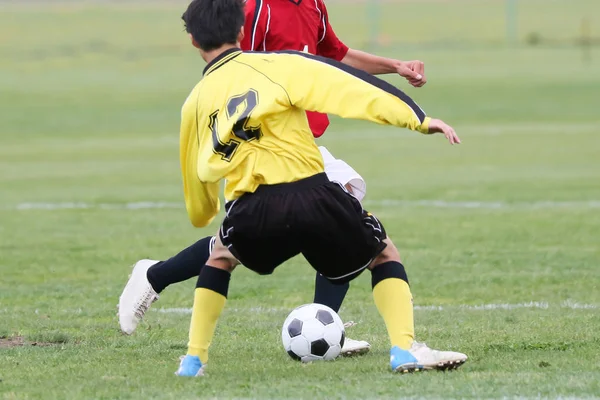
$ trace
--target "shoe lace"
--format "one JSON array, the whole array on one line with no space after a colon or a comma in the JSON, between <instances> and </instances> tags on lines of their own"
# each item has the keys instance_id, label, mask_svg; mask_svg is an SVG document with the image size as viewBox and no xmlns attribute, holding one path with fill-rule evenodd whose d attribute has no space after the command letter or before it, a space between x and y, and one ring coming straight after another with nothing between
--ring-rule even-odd
<instances>
[{"instance_id":1,"label":"shoe lace","mask_svg":"<svg viewBox=\"0 0 600 400\"><path fill-rule=\"evenodd\" d=\"M144 296L139 299L135 304L135 315L139 318L143 318L150 305L158 299L158 296L154 294L151 290L147 289Z\"/></svg>"}]
</instances>

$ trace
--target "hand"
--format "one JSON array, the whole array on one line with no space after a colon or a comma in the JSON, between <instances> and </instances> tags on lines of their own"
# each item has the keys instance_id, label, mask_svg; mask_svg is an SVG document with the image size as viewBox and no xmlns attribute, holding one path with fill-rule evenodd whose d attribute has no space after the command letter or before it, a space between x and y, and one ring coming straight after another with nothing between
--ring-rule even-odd
<instances>
[{"instance_id":1,"label":"hand","mask_svg":"<svg viewBox=\"0 0 600 400\"><path fill-rule=\"evenodd\" d=\"M412 86L417 87L422 87L427 81L424 71L424 63L420 61L416 60L410 61L400 61L396 68L397 73L401 76L405 78Z\"/></svg>"},{"instance_id":2,"label":"hand","mask_svg":"<svg viewBox=\"0 0 600 400\"><path fill-rule=\"evenodd\" d=\"M448 140L449 140L450 144L459 144L461 143L460 139L457 135L453 128L441 120L437 119L431 119L429 123L429 133L443 133Z\"/></svg>"}]
</instances>

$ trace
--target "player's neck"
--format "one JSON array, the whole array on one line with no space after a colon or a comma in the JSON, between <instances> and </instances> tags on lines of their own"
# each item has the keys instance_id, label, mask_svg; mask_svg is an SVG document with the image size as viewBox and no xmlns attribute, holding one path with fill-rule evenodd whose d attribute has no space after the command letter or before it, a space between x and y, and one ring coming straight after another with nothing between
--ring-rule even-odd
<instances>
[{"instance_id":1,"label":"player's neck","mask_svg":"<svg viewBox=\"0 0 600 400\"><path fill-rule=\"evenodd\" d=\"M205 61L208 64L224 52L231 49L240 47L239 46L239 44L226 44L216 49L206 52L201 50L200 52L202 57Z\"/></svg>"}]
</instances>

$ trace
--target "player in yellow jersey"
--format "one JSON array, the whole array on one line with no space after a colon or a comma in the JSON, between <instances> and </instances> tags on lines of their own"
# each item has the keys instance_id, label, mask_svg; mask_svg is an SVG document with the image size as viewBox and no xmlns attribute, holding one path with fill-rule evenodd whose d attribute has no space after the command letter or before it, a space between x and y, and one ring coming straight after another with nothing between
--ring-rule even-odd
<instances>
[{"instance_id":1,"label":"player in yellow jersey","mask_svg":"<svg viewBox=\"0 0 600 400\"><path fill-rule=\"evenodd\" d=\"M360 71L331 60L296 52L265 53L243 53L238 47L243 35L243 0L193 0L183 16L186 29L207 65L202 79L191 92L183 107L180 140L180 155L186 207L192 223L198 227L206 226L213 220L220 208L218 193L220 180L225 179L226 215L216 237L216 243L206 266L201 270L196 287L187 355L183 359L177 374L181 376L201 376L208 361L208 350L218 318L225 304L231 273L239 263L260 274L270 274L278 265L301 253L317 271L334 282L348 282L367 269L371 270L374 301L386 324L391 343L391 369L403 372L425 369L457 367L468 358L462 353L440 352L414 342L412 299L407 277L398 252L377 218L363 209L358 201L339 184L328 180L324 172L323 160L308 126L305 110L329 113L407 128L425 133L442 132L452 144L461 142L452 127L439 120L430 118L404 93L385 82Z\"/></svg>"},{"instance_id":2,"label":"player in yellow jersey","mask_svg":"<svg viewBox=\"0 0 600 400\"><path fill-rule=\"evenodd\" d=\"M241 49L247 51L266 51L299 50L339 61L372 74L397 73L406 78L411 85L419 87L426 83L423 63L419 61L403 61L380 57L349 48L339 39L330 23L325 0L294 1L286 0L245 0L245 11L244 38L241 43ZM163 261L147 259L137 260L119 300L119 324L123 333L132 334L150 307L169 285L192 278L197 279L201 268L205 265L214 244L214 235L198 240L169 259ZM366 182L349 164L335 157L324 146L319 146L325 165L325 171L330 180L340 182L361 201L366 194ZM317 272L315 276L314 303L324 304L339 313L350 284L333 284ZM307 112L309 127L316 138L321 136L330 123L326 114ZM369 352L370 344L362 340L354 340L346 335L342 349L344 356Z\"/></svg>"}]
</instances>

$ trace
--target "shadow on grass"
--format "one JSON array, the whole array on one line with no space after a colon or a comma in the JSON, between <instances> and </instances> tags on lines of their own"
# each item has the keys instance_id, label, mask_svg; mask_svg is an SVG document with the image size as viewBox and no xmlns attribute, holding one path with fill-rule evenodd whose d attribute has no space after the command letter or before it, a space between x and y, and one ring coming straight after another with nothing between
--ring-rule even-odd
<instances>
[{"instance_id":1,"label":"shadow on grass","mask_svg":"<svg viewBox=\"0 0 600 400\"><path fill-rule=\"evenodd\" d=\"M72 338L68 335L61 332L52 331L48 332L42 332L30 335L27 337L28 341L33 345L43 346L64 344L72 342Z\"/></svg>"},{"instance_id":2,"label":"shadow on grass","mask_svg":"<svg viewBox=\"0 0 600 400\"><path fill-rule=\"evenodd\" d=\"M68 335L58 332L52 332L35 334L27 337L19 335L10 335L6 333L0 332L0 349L5 348L4 349L25 346L31 346L44 347L62 345L73 341Z\"/></svg>"}]
</instances>

